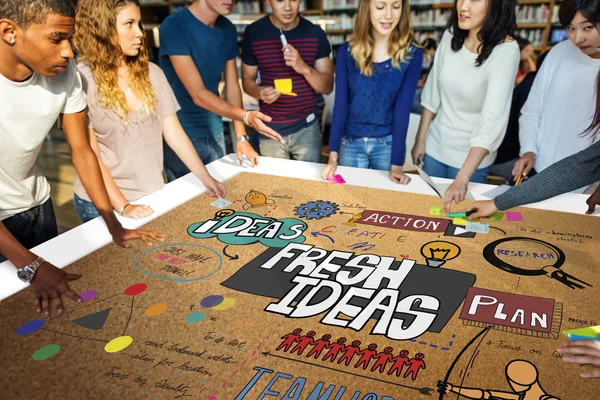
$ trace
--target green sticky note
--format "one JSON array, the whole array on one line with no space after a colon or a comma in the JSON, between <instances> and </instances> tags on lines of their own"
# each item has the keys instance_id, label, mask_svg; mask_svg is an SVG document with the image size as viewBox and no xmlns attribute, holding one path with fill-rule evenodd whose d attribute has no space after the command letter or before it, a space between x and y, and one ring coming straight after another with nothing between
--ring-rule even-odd
<instances>
[{"instance_id":1,"label":"green sticky note","mask_svg":"<svg viewBox=\"0 0 600 400\"><path fill-rule=\"evenodd\" d=\"M500 212L495 212L489 219L492 221L500 221L504 217L504 213Z\"/></svg>"},{"instance_id":2,"label":"green sticky note","mask_svg":"<svg viewBox=\"0 0 600 400\"><path fill-rule=\"evenodd\" d=\"M564 334L569 337L574 336L588 337L593 338L597 338L600 333L600 326L596 326L592 327L588 327L563 331L563 335Z\"/></svg>"},{"instance_id":3,"label":"green sticky note","mask_svg":"<svg viewBox=\"0 0 600 400\"><path fill-rule=\"evenodd\" d=\"M444 211L443 213L443 208L438 206L430 206L430 215L435 216L445 216Z\"/></svg>"}]
</instances>

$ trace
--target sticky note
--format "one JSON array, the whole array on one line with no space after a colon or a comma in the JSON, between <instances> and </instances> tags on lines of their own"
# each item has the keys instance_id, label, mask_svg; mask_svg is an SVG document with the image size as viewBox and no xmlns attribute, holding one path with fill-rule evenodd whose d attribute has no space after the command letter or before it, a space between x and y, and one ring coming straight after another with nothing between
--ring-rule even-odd
<instances>
[{"instance_id":1,"label":"sticky note","mask_svg":"<svg viewBox=\"0 0 600 400\"><path fill-rule=\"evenodd\" d=\"M522 221L523 219L523 217L521 213L519 212L506 212L506 216L508 221Z\"/></svg>"},{"instance_id":2,"label":"sticky note","mask_svg":"<svg viewBox=\"0 0 600 400\"><path fill-rule=\"evenodd\" d=\"M487 224L483 224L475 222L469 221L466 224L466 230L470 232L480 233L485 234L489 233L489 225Z\"/></svg>"},{"instance_id":3,"label":"sticky note","mask_svg":"<svg viewBox=\"0 0 600 400\"><path fill-rule=\"evenodd\" d=\"M339 174L335 174L337 175L330 176L328 179L331 183L338 184L345 184L346 182L343 177Z\"/></svg>"},{"instance_id":4,"label":"sticky note","mask_svg":"<svg viewBox=\"0 0 600 400\"><path fill-rule=\"evenodd\" d=\"M292 79L274 79L275 89L284 95L294 96L298 95L291 90L293 90L293 86Z\"/></svg>"},{"instance_id":5,"label":"sticky note","mask_svg":"<svg viewBox=\"0 0 600 400\"><path fill-rule=\"evenodd\" d=\"M459 217L461 218L454 218L453 220L453 224L455 225L466 226L468 221L466 218Z\"/></svg>"},{"instance_id":6,"label":"sticky note","mask_svg":"<svg viewBox=\"0 0 600 400\"><path fill-rule=\"evenodd\" d=\"M600 341L600 337L596 337L580 336L571 334L567 334L568 338L573 341L578 340L585 340Z\"/></svg>"},{"instance_id":7,"label":"sticky note","mask_svg":"<svg viewBox=\"0 0 600 400\"><path fill-rule=\"evenodd\" d=\"M213 201L210 205L221 209L227 207L233 203L223 198L218 198L217 200Z\"/></svg>"},{"instance_id":8,"label":"sticky note","mask_svg":"<svg viewBox=\"0 0 600 400\"><path fill-rule=\"evenodd\" d=\"M443 211L443 208L438 206L430 206L430 212L429 210L430 215L435 216L446 216Z\"/></svg>"},{"instance_id":9,"label":"sticky note","mask_svg":"<svg viewBox=\"0 0 600 400\"><path fill-rule=\"evenodd\" d=\"M492 221L500 221L504 217L504 213L500 212L495 212L489 219Z\"/></svg>"},{"instance_id":10,"label":"sticky note","mask_svg":"<svg viewBox=\"0 0 600 400\"><path fill-rule=\"evenodd\" d=\"M596 340L600 341L600 337L598 336L600 333L600 326L596 326L592 327L588 327L568 330L565 330L562 332L572 340Z\"/></svg>"}]
</instances>

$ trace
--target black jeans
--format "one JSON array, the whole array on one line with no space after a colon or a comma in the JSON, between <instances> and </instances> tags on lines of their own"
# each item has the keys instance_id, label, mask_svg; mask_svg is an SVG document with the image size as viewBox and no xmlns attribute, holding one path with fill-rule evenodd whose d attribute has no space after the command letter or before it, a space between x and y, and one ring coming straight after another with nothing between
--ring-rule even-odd
<instances>
[{"instance_id":1,"label":"black jeans","mask_svg":"<svg viewBox=\"0 0 600 400\"><path fill-rule=\"evenodd\" d=\"M58 235L57 225L53 207L52 200L48 199L45 203L31 209L15 215L1 221L11 234L26 248L30 249L55 237ZM0 263L7 259L0 253Z\"/></svg>"}]
</instances>

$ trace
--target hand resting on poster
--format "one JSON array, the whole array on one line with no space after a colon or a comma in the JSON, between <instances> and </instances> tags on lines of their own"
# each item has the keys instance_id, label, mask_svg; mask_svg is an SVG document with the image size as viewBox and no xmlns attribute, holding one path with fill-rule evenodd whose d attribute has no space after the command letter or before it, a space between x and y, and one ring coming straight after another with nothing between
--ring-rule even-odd
<instances>
[{"instance_id":1,"label":"hand resting on poster","mask_svg":"<svg viewBox=\"0 0 600 400\"><path fill-rule=\"evenodd\" d=\"M588 369L580 373L580 376L584 378L600 378L600 342L592 340L577 340L566 343L561 347L556 350L562 354L563 354L562 360L568 363L590 366L595 367L592 369Z\"/></svg>"}]
</instances>

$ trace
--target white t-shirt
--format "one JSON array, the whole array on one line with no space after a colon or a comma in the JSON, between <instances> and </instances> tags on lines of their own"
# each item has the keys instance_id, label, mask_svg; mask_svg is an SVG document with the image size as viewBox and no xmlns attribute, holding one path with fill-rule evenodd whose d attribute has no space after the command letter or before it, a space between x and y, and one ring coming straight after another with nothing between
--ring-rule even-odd
<instances>
[{"instance_id":1,"label":"white t-shirt","mask_svg":"<svg viewBox=\"0 0 600 400\"><path fill-rule=\"evenodd\" d=\"M569 39L556 45L548 54L536 76L527 100L521 111L519 122L520 156L530 151L536 154L535 170L541 172L552 164L589 147L595 141L592 134L581 135L591 124L595 112L596 98L596 78L600 69L600 60L594 59L582 53Z\"/></svg>"},{"instance_id":2,"label":"white t-shirt","mask_svg":"<svg viewBox=\"0 0 600 400\"><path fill-rule=\"evenodd\" d=\"M506 132L515 80L520 60L520 52L516 41L508 41L496 46L486 61L479 68L475 63L478 55L471 52L464 46L456 53L451 49L452 32L445 31L435 56L432 69L424 88L422 96L422 106L437 115L430 126L426 142L426 153L438 161L455 168L461 168L472 147L486 148L490 154L484 158L479 167L484 168L493 164L498 150Z\"/></svg>"},{"instance_id":3,"label":"white t-shirt","mask_svg":"<svg viewBox=\"0 0 600 400\"><path fill-rule=\"evenodd\" d=\"M45 138L61 113L69 114L80 112L86 108L85 95L75 61L71 60L66 72L50 78L34 73L31 78L23 82L13 82L0 75L0 221L44 203L50 196L50 187L41 170L36 164L37 157Z\"/></svg>"}]
</instances>

